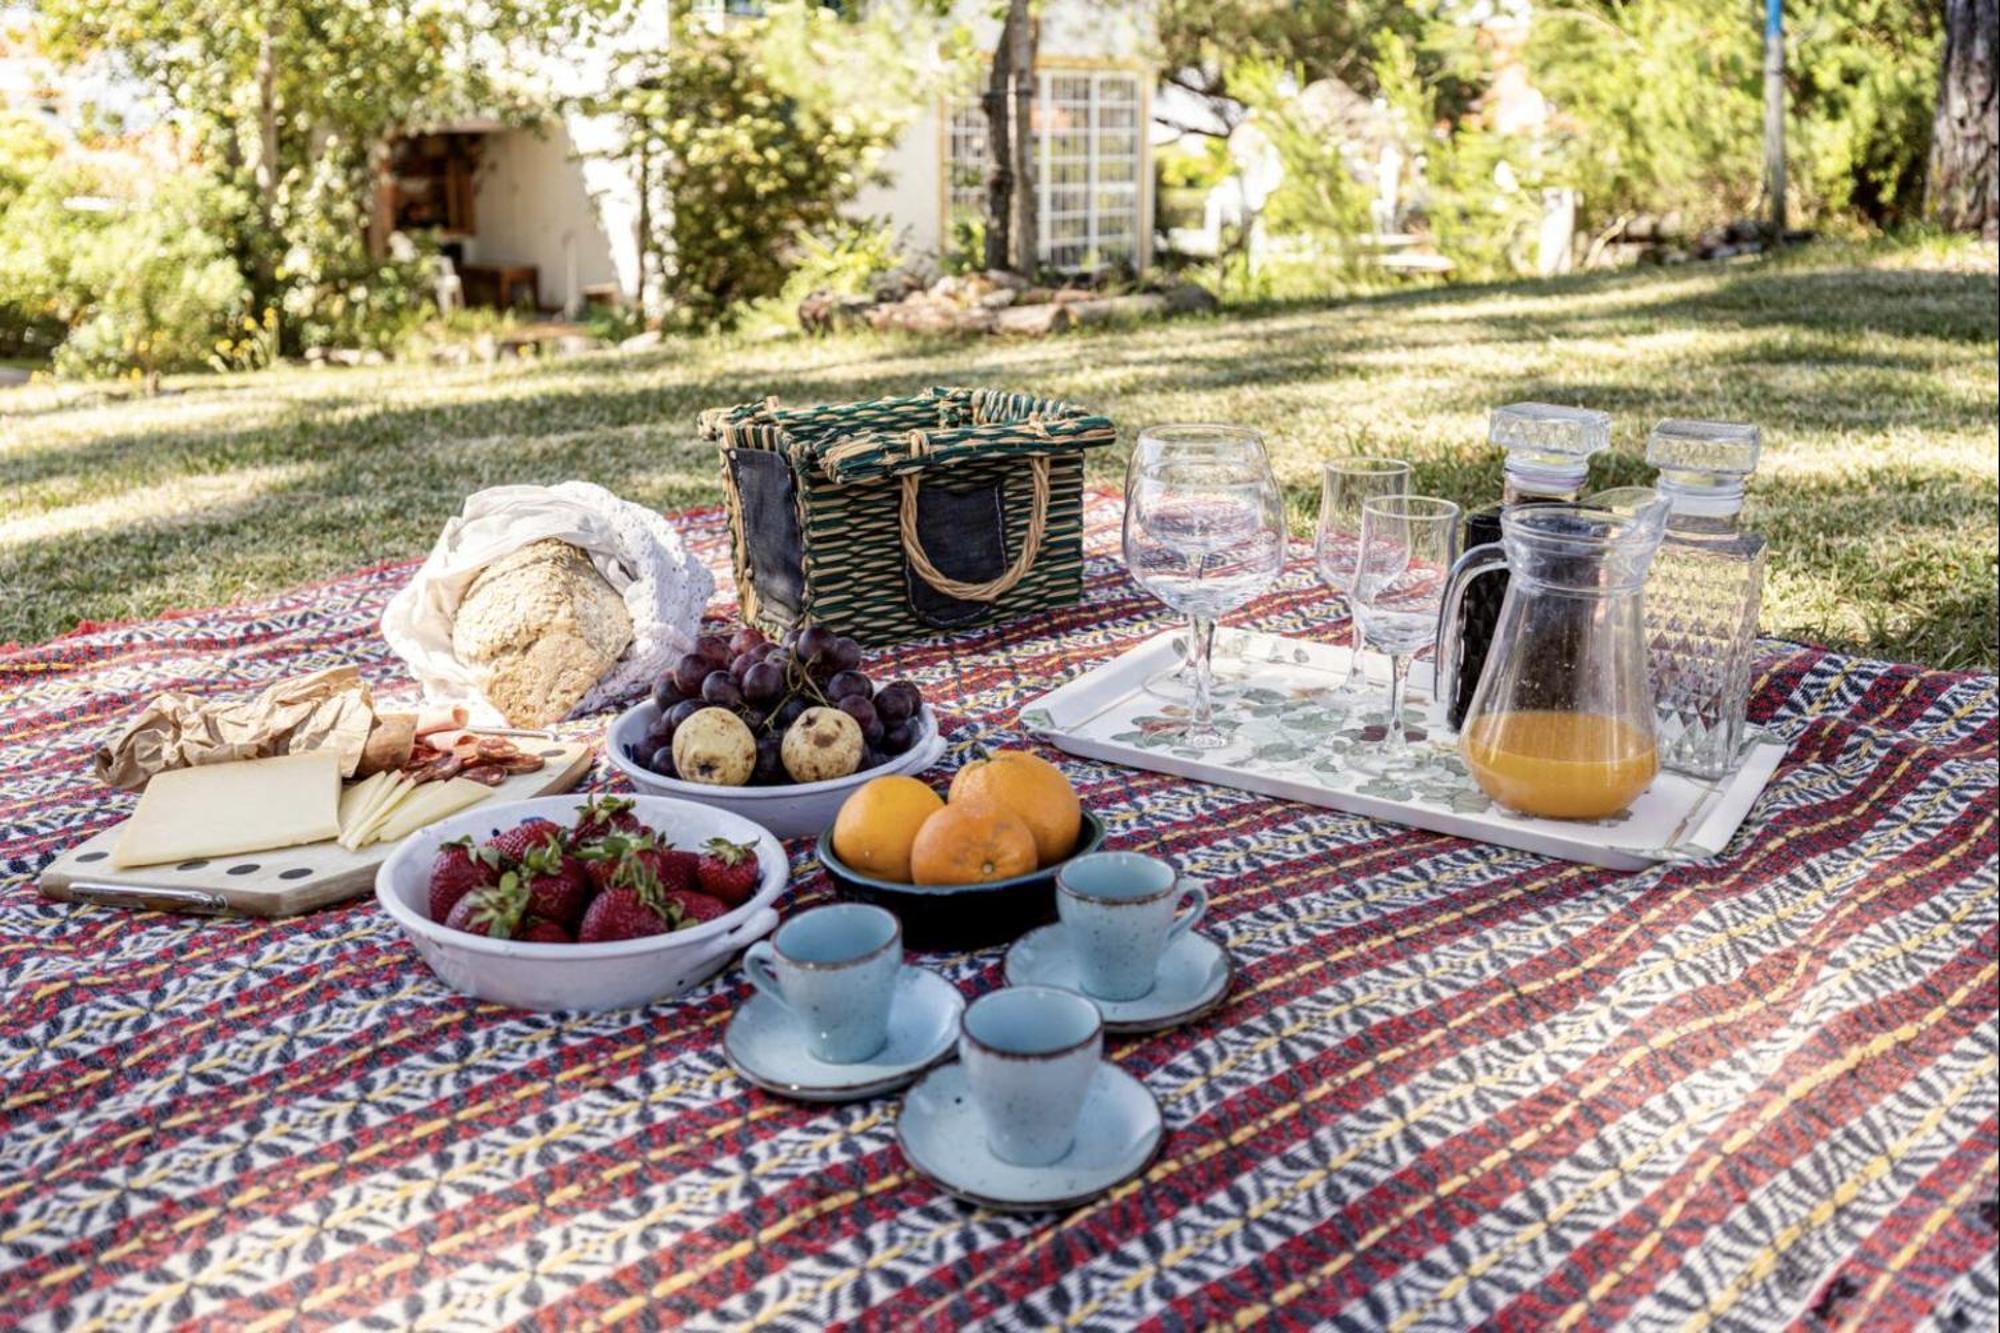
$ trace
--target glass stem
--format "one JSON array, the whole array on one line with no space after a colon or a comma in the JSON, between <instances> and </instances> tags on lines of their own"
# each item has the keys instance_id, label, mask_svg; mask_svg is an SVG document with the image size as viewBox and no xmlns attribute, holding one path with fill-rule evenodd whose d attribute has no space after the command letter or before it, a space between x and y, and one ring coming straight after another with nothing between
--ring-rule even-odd
<instances>
[{"instance_id":1,"label":"glass stem","mask_svg":"<svg viewBox=\"0 0 2000 1333\"><path fill-rule=\"evenodd\" d=\"M1364 692L1365 678L1361 668L1361 660L1365 645L1364 631L1359 617L1353 614L1350 605L1350 636L1351 644L1349 661L1342 680L1335 690L1342 694L1354 694Z\"/></svg>"},{"instance_id":2,"label":"glass stem","mask_svg":"<svg viewBox=\"0 0 2000 1333\"><path fill-rule=\"evenodd\" d=\"M1381 753L1387 758L1405 758L1410 752L1405 733L1404 713L1405 709L1407 677L1410 661L1408 654L1390 654L1390 691L1388 729L1381 746Z\"/></svg>"},{"instance_id":3,"label":"glass stem","mask_svg":"<svg viewBox=\"0 0 2000 1333\"><path fill-rule=\"evenodd\" d=\"M1191 615L1189 660L1193 675L1194 698L1190 725L1195 731L1206 732L1213 729L1213 702L1212 647L1216 624L1212 617Z\"/></svg>"}]
</instances>

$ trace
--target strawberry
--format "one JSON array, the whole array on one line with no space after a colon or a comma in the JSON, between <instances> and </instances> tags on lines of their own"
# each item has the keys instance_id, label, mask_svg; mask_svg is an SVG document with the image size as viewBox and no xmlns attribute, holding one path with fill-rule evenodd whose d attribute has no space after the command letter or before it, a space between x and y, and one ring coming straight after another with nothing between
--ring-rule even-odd
<instances>
[{"instance_id":1,"label":"strawberry","mask_svg":"<svg viewBox=\"0 0 2000 1333\"><path fill-rule=\"evenodd\" d=\"M730 909L725 903L706 893L690 890L680 890L667 892L664 899L677 910L683 919L675 929L685 929L714 919L726 913Z\"/></svg>"},{"instance_id":2,"label":"strawberry","mask_svg":"<svg viewBox=\"0 0 2000 1333\"><path fill-rule=\"evenodd\" d=\"M499 834L484 844L497 852L510 863L517 862L532 848L541 844L551 835L560 836L562 829L552 821L536 817Z\"/></svg>"},{"instance_id":3,"label":"strawberry","mask_svg":"<svg viewBox=\"0 0 2000 1333\"><path fill-rule=\"evenodd\" d=\"M595 842L580 853L592 882L601 890L615 882L627 864L643 865L649 874L665 889L688 888L693 886L696 857L660 844L649 834L638 836L614 833Z\"/></svg>"},{"instance_id":4,"label":"strawberry","mask_svg":"<svg viewBox=\"0 0 2000 1333\"><path fill-rule=\"evenodd\" d=\"M754 894L761 880L761 869L753 843L736 844L719 837L710 840L696 862L695 877L700 891L730 907L740 906Z\"/></svg>"},{"instance_id":5,"label":"strawberry","mask_svg":"<svg viewBox=\"0 0 2000 1333\"><path fill-rule=\"evenodd\" d=\"M552 836L541 844L529 850L521 860L519 871L527 892L526 915L547 920L568 929L580 918L594 891L583 861L564 852L556 838Z\"/></svg>"},{"instance_id":6,"label":"strawberry","mask_svg":"<svg viewBox=\"0 0 2000 1333\"><path fill-rule=\"evenodd\" d=\"M548 943L575 943L569 931L555 922L539 917L528 917L513 938L522 941Z\"/></svg>"},{"instance_id":7,"label":"strawberry","mask_svg":"<svg viewBox=\"0 0 2000 1333\"><path fill-rule=\"evenodd\" d=\"M631 798L602 795L589 798L578 810L579 818L572 832L572 845L582 846L614 833L637 836L648 832L634 812L635 803Z\"/></svg>"},{"instance_id":8,"label":"strawberry","mask_svg":"<svg viewBox=\"0 0 2000 1333\"><path fill-rule=\"evenodd\" d=\"M527 901L526 891L518 875L509 872L502 875L497 883L471 889L453 906L444 923L449 928L499 939L511 938L522 920Z\"/></svg>"},{"instance_id":9,"label":"strawberry","mask_svg":"<svg viewBox=\"0 0 2000 1333\"><path fill-rule=\"evenodd\" d=\"M498 881L502 865L500 857L489 848L477 846L469 836L443 844L435 857L430 870L428 900L430 920L443 923L461 898L472 889L491 885Z\"/></svg>"},{"instance_id":10,"label":"strawberry","mask_svg":"<svg viewBox=\"0 0 2000 1333\"><path fill-rule=\"evenodd\" d=\"M600 892L586 910L577 932L577 941L585 943L636 938L670 932L680 924L679 911L660 897L656 888L633 885L619 885Z\"/></svg>"}]
</instances>

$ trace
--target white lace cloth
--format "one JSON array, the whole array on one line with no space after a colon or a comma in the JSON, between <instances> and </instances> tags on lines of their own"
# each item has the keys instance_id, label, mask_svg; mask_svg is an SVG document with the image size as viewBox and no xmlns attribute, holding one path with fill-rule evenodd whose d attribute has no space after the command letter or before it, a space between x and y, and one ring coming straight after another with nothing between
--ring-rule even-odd
<instances>
[{"instance_id":1,"label":"white lace cloth","mask_svg":"<svg viewBox=\"0 0 2000 1333\"><path fill-rule=\"evenodd\" d=\"M471 669L460 663L452 651L452 629L457 607L480 569L513 551L540 540L555 539L580 547L623 600L633 624L633 643L570 713L571 718L593 713L642 693L679 657L692 649L703 610L713 591L713 577L661 516L591 483L569 481L553 486L518 485L489 488L469 496L460 515L447 522L427 560L384 609L381 625L384 638L418 680L427 703L466 706L475 725L504 725L504 719L480 692Z\"/></svg>"}]
</instances>

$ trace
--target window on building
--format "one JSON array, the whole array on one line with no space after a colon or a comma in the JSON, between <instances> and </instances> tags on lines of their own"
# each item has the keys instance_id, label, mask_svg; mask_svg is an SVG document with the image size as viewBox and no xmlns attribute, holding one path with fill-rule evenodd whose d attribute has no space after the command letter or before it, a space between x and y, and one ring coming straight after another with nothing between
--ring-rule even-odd
<instances>
[{"instance_id":1,"label":"window on building","mask_svg":"<svg viewBox=\"0 0 2000 1333\"><path fill-rule=\"evenodd\" d=\"M1063 270L1086 270L1138 259L1142 142L1140 79L1130 72L1056 69L1040 70L1034 116L1038 194L1039 252L1045 264ZM954 103L947 133L947 229L955 233L961 222L985 219L987 162L986 118L977 96Z\"/></svg>"}]
</instances>

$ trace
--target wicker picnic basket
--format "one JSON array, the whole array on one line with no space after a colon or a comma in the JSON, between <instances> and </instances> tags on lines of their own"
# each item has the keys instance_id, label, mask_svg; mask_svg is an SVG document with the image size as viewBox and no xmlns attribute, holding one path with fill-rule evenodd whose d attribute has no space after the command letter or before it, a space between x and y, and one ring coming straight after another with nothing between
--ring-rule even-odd
<instances>
[{"instance_id":1,"label":"wicker picnic basket","mask_svg":"<svg viewBox=\"0 0 2000 1333\"><path fill-rule=\"evenodd\" d=\"M772 633L810 621L873 644L984 624L1076 602L1082 590L1082 483L1085 451L1114 441L1113 422L1061 401L992 390L936 387L916 396L798 408L780 407L775 399L702 413L700 430L719 447L732 534L735 573L744 619Z\"/></svg>"}]
</instances>

